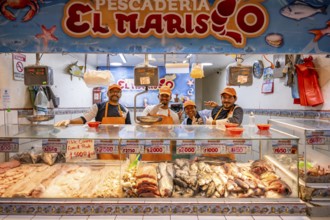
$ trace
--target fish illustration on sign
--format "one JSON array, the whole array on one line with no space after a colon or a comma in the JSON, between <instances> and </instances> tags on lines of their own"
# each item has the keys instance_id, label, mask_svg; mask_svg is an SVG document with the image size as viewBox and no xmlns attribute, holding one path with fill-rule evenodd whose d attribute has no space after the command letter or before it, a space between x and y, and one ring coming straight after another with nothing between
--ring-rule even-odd
<instances>
[{"instance_id":1,"label":"fish illustration on sign","mask_svg":"<svg viewBox=\"0 0 330 220\"><path fill-rule=\"evenodd\" d=\"M313 40L315 42L319 41L322 37L326 35L329 36L330 36L330 21L327 22L327 27L323 29L314 29L309 31L309 32L314 34L315 36Z\"/></svg>"},{"instance_id":2,"label":"fish illustration on sign","mask_svg":"<svg viewBox=\"0 0 330 220\"><path fill-rule=\"evenodd\" d=\"M327 6L318 7L314 7L306 3L299 1L297 1L292 4L287 5L283 7L280 11L280 13L284 16L295 20L299 20L313 16L318 13L327 14L326 10L327 8Z\"/></svg>"}]
</instances>

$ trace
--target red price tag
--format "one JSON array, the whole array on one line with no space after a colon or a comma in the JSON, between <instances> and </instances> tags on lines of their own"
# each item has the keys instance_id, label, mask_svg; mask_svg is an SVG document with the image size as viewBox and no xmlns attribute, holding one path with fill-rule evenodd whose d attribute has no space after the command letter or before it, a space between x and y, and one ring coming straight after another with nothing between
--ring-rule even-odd
<instances>
[{"instance_id":1,"label":"red price tag","mask_svg":"<svg viewBox=\"0 0 330 220\"><path fill-rule=\"evenodd\" d=\"M147 146L149 147L145 147L145 153L157 154L160 153L165 153L165 149L164 146Z\"/></svg>"},{"instance_id":2,"label":"red price tag","mask_svg":"<svg viewBox=\"0 0 330 220\"><path fill-rule=\"evenodd\" d=\"M219 153L220 153L220 149L217 147L206 147L204 148L203 149L203 153L216 153L214 154Z\"/></svg>"},{"instance_id":3,"label":"red price tag","mask_svg":"<svg viewBox=\"0 0 330 220\"><path fill-rule=\"evenodd\" d=\"M292 152L292 148L290 147L274 147L273 149L273 153L276 154L291 154Z\"/></svg>"},{"instance_id":4,"label":"red price tag","mask_svg":"<svg viewBox=\"0 0 330 220\"><path fill-rule=\"evenodd\" d=\"M189 146L181 146L177 147L177 154L195 154L196 152L196 146L191 146L187 145Z\"/></svg>"}]
</instances>

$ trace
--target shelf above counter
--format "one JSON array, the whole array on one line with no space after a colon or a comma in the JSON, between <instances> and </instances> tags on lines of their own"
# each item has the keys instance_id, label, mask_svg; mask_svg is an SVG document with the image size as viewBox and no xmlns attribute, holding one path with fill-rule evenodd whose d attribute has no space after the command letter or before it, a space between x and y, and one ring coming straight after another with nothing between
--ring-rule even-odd
<instances>
[{"instance_id":1,"label":"shelf above counter","mask_svg":"<svg viewBox=\"0 0 330 220\"><path fill-rule=\"evenodd\" d=\"M159 139L176 140L231 140L235 139L242 140L298 140L298 137L285 133L275 129L260 132L256 127L243 126L244 130L243 134L238 136L229 135L225 130L223 130L216 126L200 125L193 126L181 125L156 125L152 126L146 125L101 125L97 128L91 128L86 125L70 125L67 127L55 127L52 125L4 125L0 126L0 138L37 139L99 139L116 140L120 139L127 140L155 140Z\"/></svg>"}]
</instances>

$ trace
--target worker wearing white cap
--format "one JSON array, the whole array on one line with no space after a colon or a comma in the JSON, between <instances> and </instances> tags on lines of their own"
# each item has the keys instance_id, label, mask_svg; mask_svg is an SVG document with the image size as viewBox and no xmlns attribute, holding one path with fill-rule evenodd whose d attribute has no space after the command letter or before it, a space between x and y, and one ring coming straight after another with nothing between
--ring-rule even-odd
<instances>
[{"instance_id":1,"label":"worker wearing white cap","mask_svg":"<svg viewBox=\"0 0 330 220\"><path fill-rule=\"evenodd\" d=\"M109 97L109 101L104 102L93 105L90 110L81 117L69 120L65 120L57 122L54 126L67 126L70 124L84 124L94 119L104 124L131 124L130 115L128 109L123 106L119 103L121 96L122 91L120 86L116 84L112 84L108 88L107 96Z\"/></svg>"}]
</instances>

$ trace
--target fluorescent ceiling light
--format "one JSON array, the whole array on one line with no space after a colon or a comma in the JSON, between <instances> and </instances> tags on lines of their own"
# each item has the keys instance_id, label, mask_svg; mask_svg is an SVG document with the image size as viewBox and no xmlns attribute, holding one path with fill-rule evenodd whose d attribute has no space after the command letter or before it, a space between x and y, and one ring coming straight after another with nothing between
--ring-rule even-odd
<instances>
[{"instance_id":1,"label":"fluorescent ceiling light","mask_svg":"<svg viewBox=\"0 0 330 220\"><path fill-rule=\"evenodd\" d=\"M121 57L122 62L126 64L127 62L126 58L125 57L122 53L119 53L120 59Z\"/></svg>"},{"instance_id":2,"label":"fluorescent ceiling light","mask_svg":"<svg viewBox=\"0 0 330 220\"><path fill-rule=\"evenodd\" d=\"M202 63L203 66L212 66L214 64L212 63Z\"/></svg>"},{"instance_id":3,"label":"fluorescent ceiling light","mask_svg":"<svg viewBox=\"0 0 330 220\"><path fill-rule=\"evenodd\" d=\"M123 64L119 62L111 62L110 65L113 66L122 66Z\"/></svg>"}]
</instances>

